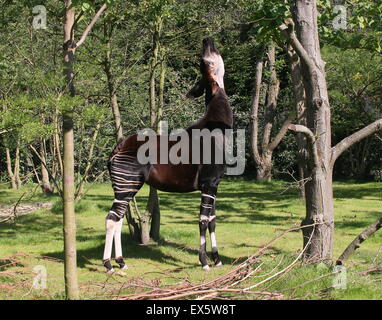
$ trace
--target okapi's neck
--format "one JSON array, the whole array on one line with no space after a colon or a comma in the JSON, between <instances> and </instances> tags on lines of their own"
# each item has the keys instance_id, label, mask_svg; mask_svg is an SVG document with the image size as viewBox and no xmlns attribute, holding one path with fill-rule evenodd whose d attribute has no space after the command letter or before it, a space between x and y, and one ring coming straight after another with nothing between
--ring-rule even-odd
<instances>
[{"instance_id":1,"label":"okapi's neck","mask_svg":"<svg viewBox=\"0 0 382 320\"><path fill-rule=\"evenodd\" d=\"M222 122L232 129L233 126L233 114L228 100L228 96L226 94L224 89L217 86L216 91L213 86L206 87L206 105L207 109L206 112L205 117L207 121L218 122Z\"/></svg>"}]
</instances>

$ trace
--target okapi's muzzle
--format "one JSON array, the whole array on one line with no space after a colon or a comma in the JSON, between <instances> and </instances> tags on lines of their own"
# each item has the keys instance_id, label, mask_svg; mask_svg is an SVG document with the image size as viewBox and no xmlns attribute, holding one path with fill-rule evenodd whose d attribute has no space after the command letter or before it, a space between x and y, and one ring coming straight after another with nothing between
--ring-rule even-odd
<instances>
[{"instance_id":1,"label":"okapi's muzzle","mask_svg":"<svg viewBox=\"0 0 382 320\"><path fill-rule=\"evenodd\" d=\"M202 55L200 65L200 69L202 77L188 93L187 96L189 98L196 98L202 96L205 92L207 86L213 94L219 87L224 89L224 84L223 79L225 70L224 69L224 64L223 60L212 39L210 38L204 38L203 41Z\"/></svg>"}]
</instances>

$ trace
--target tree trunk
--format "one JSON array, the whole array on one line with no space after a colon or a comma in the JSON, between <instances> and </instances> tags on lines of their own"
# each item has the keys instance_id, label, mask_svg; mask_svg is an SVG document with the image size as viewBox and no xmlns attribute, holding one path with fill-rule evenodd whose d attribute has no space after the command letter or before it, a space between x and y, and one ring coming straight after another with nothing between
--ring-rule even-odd
<instances>
[{"instance_id":1,"label":"tree trunk","mask_svg":"<svg viewBox=\"0 0 382 320\"><path fill-rule=\"evenodd\" d=\"M12 166L12 162L9 148L6 147L6 158L7 170L10 181L10 185L12 189L17 189L17 185L15 177L13 171Z\"/></svg>"},{"instance_id":2,"label":"tree trunk","mask_svg":"<svg viewBox=\"0 0 382 320\"><path fill-rule=\"evenodd\" d=\"M256 62L256 68L254 89L252 101L251 122L251 142L252 156L256 164L257 181L271 181L272 177L272 160L273 152L280 143L287 132L288 127L291 121L291 117L287 118L274 138L271 141L272 130L276 114L276 109L280 83L278 79L275 64L276 58L275 45L273 42L269 44L267 54L269 62L270 82L268 86L267 97L264 114L265 116L265 121L261 148L259 148L259 122L258 118L262 80L263 64L263 59L260 55Z\"/></svg>"},{"instance_id":3,"label":"tree trunk","mask_svg":"<svg viewBox=\"0 0 382 320\"><path fill-rule=\"evenodd\" d=\"M317 21L317 9L315 0L311 1L297 0L293 14L296 26L298 38L310 59L307 61L302 60L301 70L305 89L307 114L307 126L313 133L317 137L315 142L319 156L319 163L314 163L311 157L307 167L307 173L312 179L306 183L306 217L302 223L303 226L308 224L317 223L314 228L308 228L304 229L304 248L307 247L304 257L315 259L322 259L331 258L333 244L334 222L334 214L332 180L332 167L330 166L331 146L331 137L330 108L326 83L325 64L321 57Z\"/></svg>"},{"instance_id":4,"label":"tree trunk","mask_svg":"<svg viewBox=\"0 0 382 320\"><path fill-rule=\"evenodd\" d=\"M263 154L267 153L269 144L270 144L272 130L274 122L277 105L277 100L279 92L280 83L278 79L275 64L276 59L275 50L275 45L272 41L268 47L267 54L269 63L270 81L268 86L267 97L267 101L265 107L265 123L263 133L262 150Z\"/></svg>"},{"instance_id":5,"label":"tree trunk","mask_svg":"<svg viewBox=\"0 0 382 320\"><path fill-rule=\"evenodd\" d=\"M140 221L140 217L138 215L139 213L137 209L136 199L134 197L129 203L127 208L126 217L127 222L132 240L136 242L141 242L141 229L139 221ZM136 219L136 216L138 216L138 219Z\"/></svg>"},{"instance_id":6,"label":"tree trunk","mask_svg":"<svg viewBox=\"0 0 382 320\"><path fill-rule=\"evenodd\" d=\"M292 47L288 44L288 55L294 96L297 119L297 124L307 126L306 120L305 91L302 78L301 69L301 64L300 59ZM307 150L307 145L305 137L303 134L298 133L296 138L298 149L298 169L299 183L300 195L302 199L305 199L305 179L308 175L307 174L307 166L306 166L308 157Z\"/></svg>"},{"instance_id":7,"label":"tree trunk","mask_svg":"<svg viewBox=\"0 0 382 320\"><path fill-rule=\"evenodd\" d=\"M261 161L258 165L257 168L257 175L256 177L257 181L264 182L270 182L272 178L272 152L268 152L262 156Z\"/></svg>"},{"instance_id":8,"label":"tree trunk","mask_svg":"<svg viewBox=\"0 0 382 320\"><path fill-rule=\"evenodd\" d=\"M305 250L305 258L320 260L330 258L332 253L334 226L334 213L332 187L331 140L330 107L329 103L324 69L325 65L321 57L318 33L316 1L296 0L296 4L292 11L294 22L288 18L288 26L282 25L281 29L287 36L290 44L299 56L301 63L301 71L305 93L305 99L307 126L306 130L294 130L298 132L304 133L309 141L309 158L307 164L307 175L309 179L305 185L306 207L306 217L302 222L302 226L316 224L312 227L303 229L303 242ZM296 25L297 36L293 30Z\"/></svg>"},{"instance_id":9,"label":"tree trunk","mask_svg":"<svg viewBox=\"0 0 382 320\"><path fill-rule=\"evenodd\" d=\"M258 115L259 108L260 102L260 97L262 81L263 65L264 64L262 55L256 59L256 64L255 79L252 99L251 108L251 146L252 156L256 164L261 163L261 158L258 145L259 122Z\"/></svg>"},{"instance_id":10,"label":"tree trunk","mask_svg":"<svg viewBox=\"0 0 382 320\"><path fill-rule=\"evenodd\" d=\"M16 145L15 157L14 170L13 169L14 174L14 178L16 183L17 189L21 188L21 184L22 184L20 177L20 142L18 138Z\"/></svg>"},{"instance_id":11,"label":"tree trunk","mask_svg":"<svg viewBox=\"0 0 382 320\"><path fill-rule=\"evenodd\" d=\"M47 164L46 157L45 139L41 139L40 144L40 156L42 160L41 163L41 184L43 191L43 193L47 195L51 195L53 192L53 190L50 183L48 170L47 169L45 165Z\"/></svg>"},{"instance_id":12,"label":"tree trunk","mask_svg":"<svg viewBox=\"0 0 382 320\"><path fill-rule=\"evenodd\" d=\"M63 175L63 163L61 153L60 133L60 129L58 119L58 111L56 108L56 112L54 118L55 130L53 138L54 144L55 155L57 160L59 171L61 178Z\"/></svg>"},{"instance_id":13,"label":"tree trunk","mask_svg":"<svg viewBox=\"0 0 382 320\"><path fill-rule=\"evenodd\" d=\"M64 265L65 273L65 286L67 299L72 300L79 299L79 292L77 274L76 230L75 204L74 199L75 193L74 170L74 143L73 120L73 110L66 110L63 116L63 185L64 219L64 243L65 261ZM75 89L73 81L74 73L73 68L75 49L72 33L74 27L75 15L74 7L70 8L72 0L65 0L64 45L64 73L67 87L71 97L75 97Z\"/></svg>"},{"instance_id":14,"label":"tree trunk","mask_svg":"<svg viewBox=\"0 0 382 320\"><path fill-rule=\"evenodd\" d=\"M325 72L325 64L321 58L318 34L316 1L296 0L296 5L293 10L293 20L287 19L280 29L288 39L289 43L299 56L301 63L301 71L305 92L306 120L307 126L299 125L290 125L289 128L294 131L305 135L308 148L307 175L309 179L306 183L306 217L302 222L303 227L314 224L314 226L303 228L303 234L305 253L305 258L316 260L329 259L332 254L334 227L334 213L332 179L333 168L336 160L349 147L374 133L382 130L382 119L376 121L347 137L331 148L331 120ZM295 30L296 25L297 37Z\"/></svg>"},{"instance_id":15,"label":"tree trunk","mask_svg":"<svg viewBox=\"0 0 382 320\"><path fill-rule=\"evenodd\" d=\"M87 180L91 166L93 162L93 158L94 150L98 135L99 131L101 127L101 121L97 122L97 123L94 131L92 137L87 154L86 161L86 165L76 192L75 197L75 201L77 201L81 199L81 198L84 194L84 190L85 184Z\"/></svg>"},{"instance_id":16,"label":"tree trunk","mask_svg":"<svg viewBox=\"0 0 382 320\"><path fill-rule=\"evenodd\" d=\"M154 241L159 241L160 223L160 217L159 200L157 190L150 186L150 191L145 213L141 218L142 243L144 244L148 242L151 236ZM159 115L162 111L156 102L156 71L158 64L158 58L160 46L160 38L162 26L162 19L158 17L153 35L153 42L152 51L153 53L150 66L150 86L149 90L150 94L150 121L153 128L158 128L159 119ZM163 73L163 83L159 85L164 89L164 71L165 73L164 65L162 65L161 78Z\"/></svg>"},{"instance_id":17,"label":"tree trunk","mask_svg":"<svg viewBox=\"0 0 382 320\"><path fill-rule=\"evenodd\" d=\"M116 140L119 141L123 139L123 128L122 124L120 111L118 102L116 90L114 77L112 72L111 61L111 38L113 30L113 26L110 26L109 31L106 24L104 26L104 35L107 40L106 42L107 48L104 63L104 68L107 78L108 89L109 95L109 100L113 115L116 135Z\"/></svg>"},{"instance_id":18,"label":"tree trunk","mask_svg":"<svg viewBox=\"0 0 382 320\"><path fill-rule=\"evenodd\" d=\"M148 202L147 206L151 216L150 237L155 241L160 241L160 215L159 198L157 192L154 188L150 187L150 193ZM157 131L160 135L164 133L163 123L161 122L163 112L164 104L164 89L165 81L166 65L165 60L162 54L161 68L160 72L159 93L159 103L157 115L158 119L157 123L158 123Z\"/></svg>"}]
</instances>

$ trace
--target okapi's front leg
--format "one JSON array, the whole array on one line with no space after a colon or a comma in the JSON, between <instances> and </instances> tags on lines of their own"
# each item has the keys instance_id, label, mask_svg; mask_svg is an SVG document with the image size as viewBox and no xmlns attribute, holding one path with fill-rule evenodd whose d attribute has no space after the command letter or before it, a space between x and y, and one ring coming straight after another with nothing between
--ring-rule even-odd
<instances>
[{"instance_id":1,"label":"okapi's front leg","mask_svg":"<svg viewBox=\"0 0 382 320\"><path fill-rule=\"evenodd\" d=\"M210 235L211 245L212 254L212 258L214 262L215 266L221 266L222 264L218 253L218 249L217 244L215 231L216 225L216 220L215 207L215 203L212 210L212 215L210 216L210 220L208 226L209 231Z\"/></svg>"},{"instance_id":2,"label":"okapi's front leg","mask_svg":"<svg viewBox=\"0 0 382 320\"><path fill-rule=\"evenodd\" d=\"M206 241L206 237L207 229L209 230L211 239L211 243L213 260L216 266L220 266L221 262L218 253L215 231L216 224L215 205L215 200L216 198L215 193L209 192L211 193L202 193L202 197L201 201L200 212L199 226L200 234L200 240L199 259L201 263L204 270L208 270L209 268L207 258Z\"/></svg>"}]
</instances>

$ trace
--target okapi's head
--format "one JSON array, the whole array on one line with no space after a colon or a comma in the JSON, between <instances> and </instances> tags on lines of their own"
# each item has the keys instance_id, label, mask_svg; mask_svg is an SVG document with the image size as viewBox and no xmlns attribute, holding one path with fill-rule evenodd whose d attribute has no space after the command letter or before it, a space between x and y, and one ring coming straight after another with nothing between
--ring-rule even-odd
<instances>
[{"instance_id":1,"label":"okapi's head","mask_svg":"<svg viewBox=\"0 0 382 320\"><path fill-rule=\"evenodd\" d=\"M219 88L224 89L224 82L223 80L225 71L224 67L224 63L222 58L219 52L215 46L213 40L210 38L205 38L203 41L203 45L202 56L200 65L200 69L202 77L190 91L186 96L190 98L195 98L199 97L203 95L205 91L209 95L213 95L217 92Z\"/></svg>"}]
</instances>

